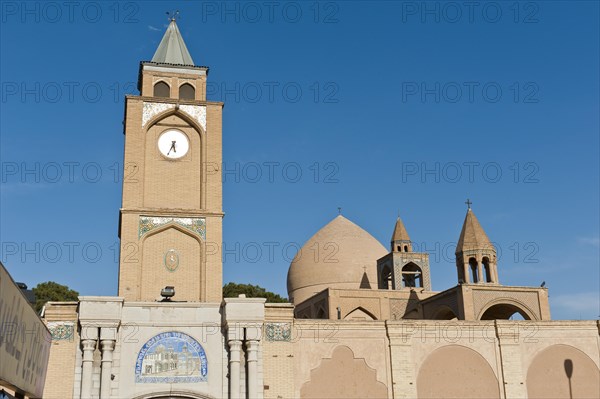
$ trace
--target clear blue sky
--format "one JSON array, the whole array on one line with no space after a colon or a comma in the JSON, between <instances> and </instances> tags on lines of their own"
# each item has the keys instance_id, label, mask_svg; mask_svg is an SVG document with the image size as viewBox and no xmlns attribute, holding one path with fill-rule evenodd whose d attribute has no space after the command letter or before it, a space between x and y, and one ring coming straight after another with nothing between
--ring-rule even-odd
<instances>
[{"instance_id":1,"label":"clear blue sky","mask_svg":"<svg viewBox=\"0 0 600 399\"><path fill-rule=\"evenodd\" d=\"M15 279L31 285L52 279L88 295L116 295L118 270L115 254L121 191L120 170L124 139L122 128L124 93L135 93L139 61L151 59L166 26L165 10L180 9L179 28L196 63L210 67L209 99L225 101L223 133L224 168L229 169L224 187L224 241L230 252L224 260L224 281L255 283L286 296L286 274L295 245L303 243L342 209L344 215L370 232L387 247L398 210L415 244L430 251L433 288L440 291L456 284L453 243L458 239L468 199L489 236L501 249L499 272L502 284L538 286L546 280L554 318L596 319L599 313L599 2L481 2L471 8L461 2L274 2L272 8L261 2L154 2L79 2L71 8L61 2L2 2L1 28L1 149L2 163L1 226L2 260Z\"/></svg>"}]
</instances>

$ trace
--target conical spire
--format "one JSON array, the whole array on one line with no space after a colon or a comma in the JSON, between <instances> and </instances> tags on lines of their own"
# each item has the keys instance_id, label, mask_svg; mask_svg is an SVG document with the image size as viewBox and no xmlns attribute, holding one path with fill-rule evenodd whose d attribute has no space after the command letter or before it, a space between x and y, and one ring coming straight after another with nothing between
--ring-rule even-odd
<instances>
[{"instance_id":1,"label":"conical spire","mask_svg":"<svg viewBox=\"0 0 600 399\"><path fill-rule=\"evenodd\" d=\"M400 217L398 216L395 226L391 241L394 242L401 241L405 242L406 241L410 241L410 238L404 225Z\"/></svg>"},{"instance_id":2,"label":"conical spire","mask_svg":"<svg viewBox=\"0 0 600 399\"><path fill-rule=\"evenodd\" d=\"M398 215L393 234L391 240L391 252L412 252L412 246L410 238L404 225L402 221Z\"/></svg>"},{"instance_id":3,"label":"conical spire","mask_svg":"<svg viewBox=\"0 0 600 399\"><path fill-rule=\"evenodd\" d=\"M466 215L458 243L455 251L457 254L468 250L487 249L495 249L479 222L471 208L469 208Z\"/></svg>"},{"instance_id":4,"label":"conical spire","mask_svg":"<svg viewBox=\"0 0 600 399\"><path fill-rule=\"evenodd\" d=\"M151 62L173 64L194 66L195 65L178 28L174 18L171 21L154 55Z\"/></svg>"}]
</instances>

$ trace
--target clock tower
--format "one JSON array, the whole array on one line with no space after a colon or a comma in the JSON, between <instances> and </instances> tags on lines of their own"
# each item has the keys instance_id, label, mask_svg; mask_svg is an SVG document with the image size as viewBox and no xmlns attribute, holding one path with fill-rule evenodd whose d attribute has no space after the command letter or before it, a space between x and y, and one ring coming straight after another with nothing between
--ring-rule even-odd
<instances>
[{"instance_id":1,"label":"clock tower","mask_svg":"<svg viewBox=\"0 0 600 399\"><path fill-rule=\"evenodd\" d=\"M125 140L123 191L119 231L121 243L119 279L119 296L128 301L154 301L161 298L161 290L167 286L175 287L174 301L207 302L220 302L222 298L222 264L220 255L222 239L222 182L220 168L222 160L222 113L223 103L206 101L206 81L209 68L195 64L184 42L175 20L172 19L151 61L140 63L138 87L140 96L126 96L124 128Z\"/></svg>"}]
</instances>

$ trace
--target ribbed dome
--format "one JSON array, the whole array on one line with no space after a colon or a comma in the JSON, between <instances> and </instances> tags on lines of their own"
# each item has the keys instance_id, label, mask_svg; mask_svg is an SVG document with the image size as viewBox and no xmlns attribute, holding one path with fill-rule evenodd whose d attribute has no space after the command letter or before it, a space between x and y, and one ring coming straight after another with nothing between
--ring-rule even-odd
<instances>
[{"instance_id":1,"label":"ribbed dome","mask_svg":"<svg viewBox=\"0 0 600 399\"><path fill-rule=\"evenodd\" d=\"M366 231L343 216L339 215L320 230L306 242L291 263L288 273L287 285L289 298L293 303L298 304L326 288L355 289L360 288L365 271L365 266L371 288L377 289L376 261L388 253L384 246Z\"/></svg>"}]
</instances>

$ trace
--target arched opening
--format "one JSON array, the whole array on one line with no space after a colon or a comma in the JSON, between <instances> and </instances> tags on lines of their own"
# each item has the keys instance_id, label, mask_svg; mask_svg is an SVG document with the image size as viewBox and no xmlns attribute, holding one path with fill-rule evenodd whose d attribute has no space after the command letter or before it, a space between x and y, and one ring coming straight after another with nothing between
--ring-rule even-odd
<instances>
[{"instance_id":1,"label":"arched opening","mask_svg":"<svg viewBox=\"0 0 600 399\"><path fill-rule=\"evenodd\" d=\"M195 89L191 84L185 83L179 87L179 99L190 100L194 100L195 98Z\"/></svg>"},{"instance_id":2,"label":"arched opening","mask_svg":"<svg viewBox=\"0 0 600 399\"><path fill-rule=\"evenodd\" d=\"M404 252L408 252L408 247L406 244L404 247Z\"/></svg>"},{"instance_id":3,"label":"arched opening","mask_svg":"<svg viewBox=\"0 0 600 399\"><path fill-rule=\"evenodd\" d=\"M381 277L382 287L380 288L388 290L395 288L393 286L392 272L389 266L384 266L381 272Z\"/></svg>"},{"instance_id":4,"label":"arched opening","mask_svg":"<svg viewBox=\"0 0 600 399\"><path fill-rule=\"evenodd\" d=\"M482 261L483 267L484 265L485 277L485 281L489 283L493 282L492 273L490 265L490 262L488 257L483 257Z\"/></svg>"},{"instance_id":5,"label":"arched opening","mask_svg":"<svg viewBox=\"0 0 600 399\"><path fill-rule=\"evenodd\" d=\"M449 307L444 305L437 309L434 315L433 319L436 320L456 320L458 319L456 315L453 310Z\"/></svg>"},{"instance_id":6,"label":"arched opening","mask_svg":"<svg viewBox=\"0 0 600 399\"><path fill-rule=\"evenodd\" d=\"M469 269L472 283L477 283L481 280L479 280L478 267L478 263L476 259L474 258L470 258L469 261Z\"/></svg>"},{"instance_id":7,"label":"arched opening","mask_svg":"<svg viewBox=\"0 0 600 399\"><path fill-rule=\"evenodd\" d=\"M531 320L531 318L527 312L516 305L508 303L501 303L490 306L484 313L479 320L498 320L496 319L505 320L513 319L516 320Z\"/></svg>"},{"instance_id":8,"label":"arched opening","mask_svg":"<svg viewBox=\"0 0 600 399\"><path fill-rule=\"evenodd\" d=\"M403 288L423 287L422 272L420 268L415 264L411 262L406 265L402 268L402 280Z\"/></svg>"},{"instance_id":9,"label":"arched opening","mask_svg":"<svg viewBox=\"0 0 600 399\"><path fill-rule=\"evenodd\" d=\"M397 246L397 248L398 252L402 252L402 247L401 246Z\"/></svg>"},{"instance_id":10,"label":"arched opening","mask_svg":"<svg viewBox=\"0 0 600 399\"><path fill-rule=\"evenodd\" d=\"M162 81L155 83L153 93L154 97L170 97L170 88L168 84Z\"/></svg>"}]
</instances>

